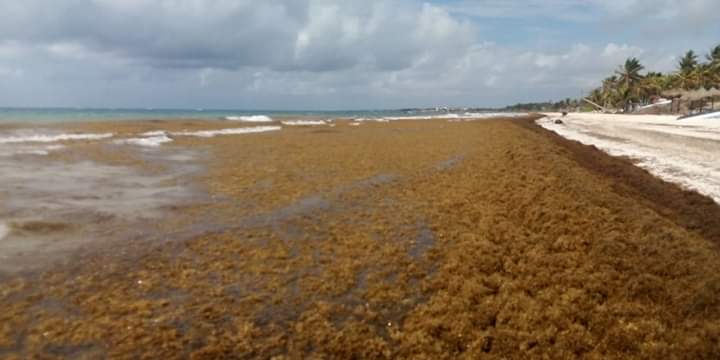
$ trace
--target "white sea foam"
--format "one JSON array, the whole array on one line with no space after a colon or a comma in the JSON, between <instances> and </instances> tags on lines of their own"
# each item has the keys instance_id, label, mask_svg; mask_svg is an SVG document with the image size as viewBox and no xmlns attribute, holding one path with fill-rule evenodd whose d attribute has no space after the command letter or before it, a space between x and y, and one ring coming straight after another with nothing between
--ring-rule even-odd
<instances>
[{"instance_id":1,"label":"white sea foam","mask_svg":"<svg viewBox=\"0 0 720 360\"><path fill-rule=\"evenodd\" d=\"M441 115L411 116L388 117L383 118L386 120L392 121L411 120L423 120L446 119L459 119L461 115L457 114L445 114Z\"/></svg>"},{"instance_id":2,"label":"white sea foam","mask_svg":"<svg viewBox=\"0 0 720 360\"><path fill-rule=\"evenodd\" d=\"M465 113L453 113L437 115L416 115L400 116L376 118L355 118L354 121L359 122L369 122L367 121L380 122L398 121L409 120L438 120L461 121L469 121L487 119L502 117L518 117L527 116L527 113L473 113L467 112Z\"/></svg>"},{"instance_id":3,"label":"white sea foam","mask_svg":"<svg viewBox=\"0 0 720 360\"><path fill-rule=\"evenodd\" d=\"M9 235L10 231L10 229L8 225L3 222L0 222L0 240L4 239L5 237Z\"/></svg>"},{"instance_id":4,"label":"white sea foam","mask_svg":"<svg viewBox=\"0 0 720 360\"><path fill-rule=\"evenodd\" d=\"M249 122L255 122L262 123L267 122L271 122L274 120L270 117L265 115L252 115L250 116L231 116L225 117L225 119L230 121Z\"/></svg>"},{"instance_id":5,"label":"white sea foam","mask_svg":"<svg viewBox=\"0 0 720 360\"><path fill-rule=\"evenodd\" d=\"M167 132L163 130L159 130L155 131L151 131L140 134L140 136L146 137L150 137L161 136L167 135Z\"/></svg>"},{"instance_id":6,"label":"white sea foam","mask_svg":"<svg viewBox=\"0 0 720 360\"><path fill-rule=\"evenodd\" d=\"M133 138L121 140L117 140L117 143L134 145L146 147L158 147L165 143L174 141L164 133L157 135L137 138Z\"/></svg>"},{"instance_id":7,"label":"white sea foam","mask_svg":"<svg viewBox=\"0 0 720 360\"><path fill-rule=\"evenodd\" d=\"M320 120L293 120L289 121L281 121L282 125L289 126L318 126L327 125L327 122Z\"/></svg>"},{"instance_id":8,"label":"white sea foam","mask_svg":"<svg viewBox=\"0 0 720 360\"><path fill-rule=\"evenodd\" d=\"M18 155L28 155L47 156L50 152L62 149L65 146L61 145L47 145L43 146L23 144L9 144L11 145L0 146L0 157L10 157Z\"/></svg>"},{"instance_id":9,"label":"white sea foam","mask_svg":"<svg viewBox=\"0 0 720 360\"><path fill-rule=\"evenodd\" d=\"M124 139L119 139L114 142L118 144L126 144L147 147L158 147L165 143L174 141L169 135L174 136L185 136L209 138L221 135L232 135L258 133L281 130L281 126L259 126L257 127L235 128L212 130L190 131L175 132L169 133L166 131L160 130L141 133L139 137Z\"/></svg>"},{"instance_id":10,"label":"white sea foam","mask_svg":"<svg viewBox=\"0 0 720 360\"><path fill-rule=\"evenodd\" d=\"M32 155L47 156L50 152L60 150L66 147L62 145L48 145L46 146L35 147L25 148L21 148L16 150L16 154L23 155L23 154Z\"/></svg>"},{"instance_id":11,"label":"white sea foam","mask_svg":"<svg viewBox=\"0 0 720 360\"><path fill-rule=\"evenodd\" d=\"M359 126L362 124L359 122L353 122L348 124L350 126Z\"/></svg>"},{"instance_id":12,"label":"white sea foam","mask_svg":"<svg viewBox=\"0 0 720 360\"><path fill-rule=\"evenodd\" d=\"M385 123L389 122L391 118L354 118L356 119L352 119L356 122L380 122Z\"/></svg>"},{"instance_id":13,"label":"white sea foam","mask_svg":"<svg viewBox=\"0 0 720 360\"><path fill-rule=\"evenodd\" d=\"M112 133L95 134L91 133L84 134L55 134L57 135L41 134L15 135L0 137L0 144L32 143L47 143L67 141L86 140L100 140L113 137Z\"/></svg>"},{"instance_id":14,"label":"white sea foam","mask_svg":"<svg viewBox=\"0 0 720 360\"><path fill-rule=\"evenodd\" d=\"M139 146L146 147L158 147L165 143L171 142L174 140L169 137L166 131L160 130L152 131L146 132L139 134L139 137L124 139L120 139L115 141L116 144L126 144Z\"/></svg>"},{"instance_id":15,"label":"white sea foam","mask_svg":"<svg viewBox=\"0 0 720 360\"><path fill-rule=\"evenodd\" d=\"M468 121L489 119L498 118L512 118L523 117L528 116L528 113L509 113L501 112L499 113L467 113L461 114L457 117L462 121Z\"/></svg>"},{"instance_id":16,"label":"white sea foam","mask_svg":"<svg viewBox=\"0 0 720 360\"><path fill-rule=\"evenodd\" d=\"M638 166L667 181L672 182L710 197L720 204L720 164L717 160L717 155L720 151L720 120L711 121L700 119L677 120L673 117L665 116L650 116L587 114L571 114L561 119L562 123L556 123L552 120L558 117L550 117L539 120L538 124L567 138L589 145L593 145L611 155L629 157L637 160Z\"/></svg>"},{"instance_id":17,"label":"white sea foam","mask_svg":"<svg viewBox=\"0 0 720 360\"><path fill-rule=\"evenodd\" d=\"M45 156L49 155L50 151L40 148L22 148L20 149L14 149L3 153L2 156L6 157L20 155L30 155Z\"/></svg>"},{"instance_id":18,"label":"white sea foam","mask_svg":"<svg viewBox=\"0 0 720 360\"><path fill-rule=\"evenodd\" d=\"M267 132L274 131L278 131L283 128L279 126L260 126L258 127L234 128L214 130L196 131L189 131L172 133L173 135L180 136L190 136L207 138L214 137L220 135L231 135L246 134Z\"/></svg>"}]
</instances>

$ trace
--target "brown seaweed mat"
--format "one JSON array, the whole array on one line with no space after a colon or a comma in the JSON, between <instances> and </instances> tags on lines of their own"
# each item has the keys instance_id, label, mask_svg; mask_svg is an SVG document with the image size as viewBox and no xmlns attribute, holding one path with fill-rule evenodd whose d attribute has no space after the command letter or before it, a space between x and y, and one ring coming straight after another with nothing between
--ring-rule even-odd
<instances>
[{"instance_id":1,"label":"brown seaweed mat","mask_svg":"<svg viewBox=\"0 0 720 360\"><path fill-rule=\"evenodd\" d=\"M222 202L181 210L218 224L214 229L183 240L128 246L123 256L97 254L70 266L57 266L35 275L13 277L0 283L0 358L341 358L518 358L720 358L720 258L718 252L718 206L704 198L660 181L623 159L613 159L596 150L557 138L528 122L499 120L470 122L412 121L323 129L289 129L270 134L185 141L174 146L201 147L211 154L206 174L196 179Z\"/></svg>"}]
</instances>

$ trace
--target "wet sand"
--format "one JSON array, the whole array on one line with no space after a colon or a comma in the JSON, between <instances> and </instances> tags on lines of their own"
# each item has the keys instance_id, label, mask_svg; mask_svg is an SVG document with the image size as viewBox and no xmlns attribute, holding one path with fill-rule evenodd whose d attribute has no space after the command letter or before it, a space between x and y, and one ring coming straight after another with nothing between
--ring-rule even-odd
<instances>
[{"instance_id":1,"label":"wet sand","mask_svg":"<svg viewBox=\"0 0 720 360\"><path fill-rule=\"evenodd\" d=\"M116 166L127 166L139 172L190 182L204 200L179 204L144 223L127 223L145 236L108 240L98 233L95 246L86 246L69 261L25 274L7 274L0 284L0 355L5 358L273 358L611 358L718 358L720 334L720 208L712 200L657 179L625 160L562 138L535 125L532 118L469 122L419 121L285 128L278 132L208 138L180 137L158 149L119 148L100 143L75 144L51 157L68 162L80 159ZM83 124L83 131L136 134L143 131L205 129L207 124L138 122L118 124ZM202 171L183 175L153 161L154 150L169 154L187 152L205 155L185 159L189 164L202 164Z\"/></svg>"}]
</instances>

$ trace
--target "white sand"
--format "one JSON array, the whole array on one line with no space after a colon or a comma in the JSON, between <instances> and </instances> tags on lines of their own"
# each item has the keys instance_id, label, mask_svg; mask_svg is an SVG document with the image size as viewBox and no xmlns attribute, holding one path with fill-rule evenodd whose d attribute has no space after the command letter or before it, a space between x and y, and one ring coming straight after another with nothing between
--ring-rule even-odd
<instances>
[{"instance_id":1,"label":"white sand","mask_svg":"<svg viewBox=\"0 0 720 360\"><path fill-rule=\"evenodd\" d=\"M614 115L591 113L581 113L563 117L559 114L550 114L545 118L538 120L538 124L564 137L595 146L611 155L629 157L637 160L639 166L661 178L708 196L720 204L720 119L707 118L678 120L676 116L640 115ZM555 119L561 119L564 124L554 124Z\"/></svg>"}]
</instances>

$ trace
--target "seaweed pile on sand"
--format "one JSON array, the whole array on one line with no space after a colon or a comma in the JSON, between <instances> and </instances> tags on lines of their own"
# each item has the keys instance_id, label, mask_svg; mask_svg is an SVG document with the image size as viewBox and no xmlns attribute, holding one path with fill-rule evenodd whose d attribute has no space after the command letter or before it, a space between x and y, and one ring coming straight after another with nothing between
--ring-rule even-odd
<instances>
[{"instance_id":1,"label":"seaweed pile on sand","mask_svg":"<svg viewBox=\"0 0 720 360\"><path fill-rule=\"evenodd\" d=\"M578 162L582 156L601 157L617 168L632 167L628 161L607 158L590 148L569 146L516 120L455 123L428 121L342 126L323 132L300 128L250 137L182 140L178 145L206 147L213 155L207 174L199 179L224 202L184 210L211 213L227 226L191 239L138 248L126 258L96 256L70 268L57 268L35 276L6 279L0 286L0 356L8 358L93 358L107 357L204 358L591 358L720 358L720 259L710 234L661 210L653 199L618 183L618 179ZM635 181L655 181L647 173L630 171ZM666 184L668 192L683 191Z\"/></svg>"}]
</instances>

